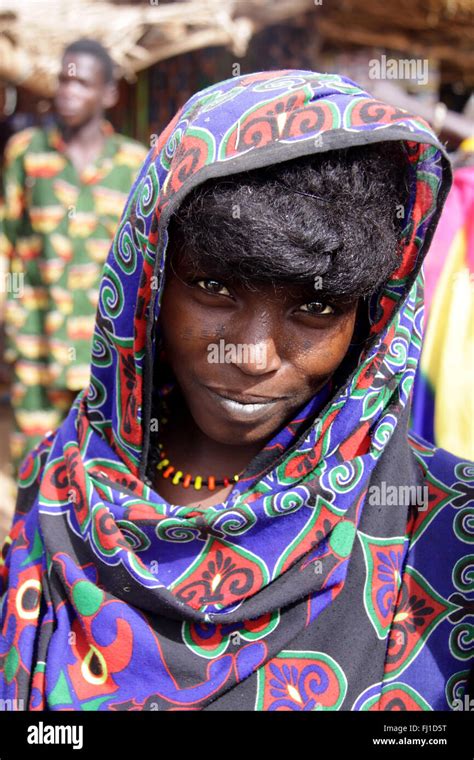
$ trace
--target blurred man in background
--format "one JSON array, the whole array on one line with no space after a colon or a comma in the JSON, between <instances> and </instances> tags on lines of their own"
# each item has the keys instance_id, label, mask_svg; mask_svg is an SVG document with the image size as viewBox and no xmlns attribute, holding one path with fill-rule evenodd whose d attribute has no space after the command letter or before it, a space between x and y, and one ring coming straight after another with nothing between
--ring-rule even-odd
<instances>
[{"instance_id":1,"label":"blurred man in background","mask_svg":"<svg viewBox=\"0 0 474 760\"><path fill-rule=\"evenodd\" d=\"M113 63L107 51L97 41L82 39L68 46L64 52L55 101L58 125L53 129L28 128L12 137L6 148L4 243L9 260L12 280L19 287L9 288L6 316L7 360L13 362L12 404L15 418L15 431L12 437L12 458L16 469L23 458L47 432L60 424L78 392L88 384L91 347L101 271L131 184L146 154L146 149L138 143L115 133L110 123L104 120L104 111L115 105L118 95Z\"/></svg>"}]
</instances>

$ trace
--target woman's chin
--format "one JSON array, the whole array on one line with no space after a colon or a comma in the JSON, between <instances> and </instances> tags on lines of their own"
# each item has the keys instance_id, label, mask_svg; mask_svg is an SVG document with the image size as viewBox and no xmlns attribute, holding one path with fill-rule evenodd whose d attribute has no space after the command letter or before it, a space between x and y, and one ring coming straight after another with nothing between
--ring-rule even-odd
<instances>
[{"instance_id":1,"label":"woman's chin","mask_svg":"<svg viewBox=\"0 0 474 760\"><path fill-rule=\"evenodd\" d=\"M204 420L197 416L193 416L195 423L208 438L218 443L228 446L237 446L254 445L258 443L264 444L280 427L277 422L275 426L275 420L269 421L265 424L256 424L253 420L243 421L234 421L220 420L216 414L212 420L208 418Z\"/></svg>"}]
</instances>

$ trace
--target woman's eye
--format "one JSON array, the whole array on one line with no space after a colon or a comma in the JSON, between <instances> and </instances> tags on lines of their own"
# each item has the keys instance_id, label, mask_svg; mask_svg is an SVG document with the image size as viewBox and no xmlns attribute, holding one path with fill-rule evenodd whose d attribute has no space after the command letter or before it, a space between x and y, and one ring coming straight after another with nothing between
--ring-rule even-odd
<instances>
[{"instance_id":1,"label":"woman's eye","mask_svg":"<svg viewBox=\"0 0 474 760\"><path fill-rule=\"evenodd\" d=\"M301 311L312 314L319 315L329 315L334 313L335 309L327 303L317 302L310 302L301 306Z\"/></svg>"},{"instance_id":2,"label":"woman's eye","mask_svg":"<svg viewBox=\"0 0 474 760\"><path fill-rule=\"evenodd\" d=\"M202 279L196 281L196 285L207 292L212 294L216 294L230 296L230 292L228 290L221 282L211 279Z\"/></svg>"}]
</instances>

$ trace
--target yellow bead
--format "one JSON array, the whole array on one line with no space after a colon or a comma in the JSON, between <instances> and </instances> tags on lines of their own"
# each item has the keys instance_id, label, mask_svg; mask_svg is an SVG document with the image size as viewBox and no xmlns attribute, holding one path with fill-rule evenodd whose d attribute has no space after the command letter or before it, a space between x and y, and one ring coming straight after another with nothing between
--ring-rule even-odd
<instances>
[{"instance_id":1,"label":"yellow bead","mask_svg":"<svg viewBox=\"0 0 474 760\"><path fill-rule=\"evenodd\" d=\"M169 465L169 460L165 458L166 459L161 460L157 465L157 469L160 470Z\"/></svg>"},{"instance_id":2,"label":"yellow bead","mask_svg":"<svg viewBox=\"0 0 474 760\"><path fill-rule=\"evenodd\" d=\"M239 476L237 475L234 476L234 481L238 482L237 481L239 480Z\"/></svg>"},{"instance_id":3,"label":"yellow bead","mask_svg":"<svg viewBox=\"0 0 474 760\"><path fill-rule=\"evenodd\" d=\"M198 476L195 478L194 487L196 490L200 490L202 485L202 477L200 476Z\"/></svg>"},{"instance_id":4,"label":"yellow bead","mask_svg":"<svg viewBox=\"0 0 474 760\"><path fill-rule=\"evenodd\" d=\"M183 475L183 472L181 471L177 471L175 475L174 475L172 479L172 483L175 485L179 484L179 481Z\"/></svg>"}]
</instances>

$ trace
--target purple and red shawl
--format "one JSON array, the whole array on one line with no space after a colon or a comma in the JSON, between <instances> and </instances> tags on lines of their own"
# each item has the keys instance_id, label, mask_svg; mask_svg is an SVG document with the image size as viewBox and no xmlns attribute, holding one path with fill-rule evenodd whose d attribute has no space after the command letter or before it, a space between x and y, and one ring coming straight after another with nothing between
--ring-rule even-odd
<instances>
[{"instance_id":1,"label":"purple and red shawl","mask_svg":"<svg viewBox=\"0 0 474 760\"><path fill-rule=\"evenodd\" d=\"M307 71L287 70L242 75L211 86L188 100L153 146L133 187L104 268L93 346L91 379L59 429L47 436L23 464L17 506L0 567L0 698L22 700L27 710L447 710L466 694L472 650L468 616L472 613L472 510L473 466L408 434L409 404L422 341L423 286L420 271L452 179L444 150L425 121L373 98L347 78ZM151 488L146 478L158 315L163 291L168 219L192 188L207 180L324 151L393 140L403 142L410 179L401 264L385 287L369 300L371 337L346 381L316 410L289 423L251 463L227 500L197 515L192 507L171 506Z\"/></svg>"}]
</instances>

